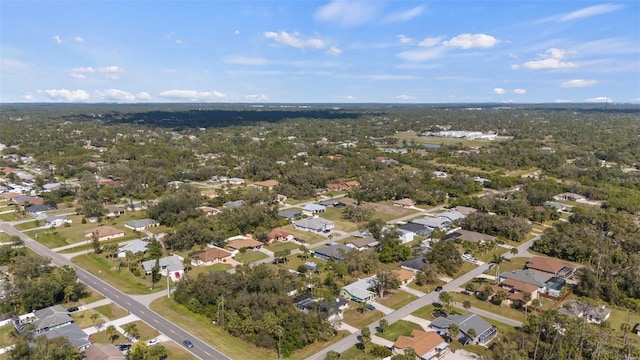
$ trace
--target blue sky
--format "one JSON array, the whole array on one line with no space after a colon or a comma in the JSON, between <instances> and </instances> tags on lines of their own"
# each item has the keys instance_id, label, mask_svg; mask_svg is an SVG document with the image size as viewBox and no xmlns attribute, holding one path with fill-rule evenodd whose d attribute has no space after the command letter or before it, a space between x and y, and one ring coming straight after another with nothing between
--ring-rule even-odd
<instances>
[{"instance_id":1,"label":"blue sky","mask_svg":"<svg viewBox=\"0 0 640 360\"><path fill-rule=\"evenodd\" d=\"M274 1L0 1L0 102L404 102L408 103L479 102L640 102L640 1L609 2L575 1L386 1L339 0L325 1L296 0Z\"/></svg>"}]
</instances>

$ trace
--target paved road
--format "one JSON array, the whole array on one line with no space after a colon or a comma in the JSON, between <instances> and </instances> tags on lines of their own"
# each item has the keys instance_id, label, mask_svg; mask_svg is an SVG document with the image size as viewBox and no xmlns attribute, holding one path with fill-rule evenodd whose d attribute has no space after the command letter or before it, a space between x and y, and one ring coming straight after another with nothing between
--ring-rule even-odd
<instances>
[{"instance_id":1,"label":"paved road","mask_svg":"<svg viewBox=\"0 0 640 360\"><path fill-rule=\"evenodd\" d=\"M431 292L418 299L398 310L393 312L385 317L389 324L393 323L403 318L417 310L425 306L439 301L438 296L439 292ZM358 342L357 337L360 332L356 332L329 346L317 353L307 358L307 360L323 360L327 352L332 350L341 353L352 347ZM443 291L454 291L463 285L479 275L489 268L490 264L486 263L455 279L443 286ZM540 236L538 236L518 246L519 254L526 254L528 249ZM380 321L377 321L369 326L372 334L374 334ZM509 251L502 256L507 259L514 257ZM511 320L510 324L515 325L518 323Z\"/></svg>"},{"instance_id":2,"label":"paved road","mask_svg":"<svg viewBox=\"0 0 640 360\"><path fill-rule=\"evenodd\" d=\"M154 328L177 343L181 345L183 340L188 339L194 344L193 348L185 349L201 359L212 360L231 359L220 352L159 315L146 307L129 296L116 289L99 278L72 263L64 257L52 251L34 240L28 236L16 230L9 224L0 221L0 229L9 235L17 235L22 239L27 247L40 255L51 259L52 262L58 266L67 265L75 269L79 279L86 284L142 320L150 326Z\"/></svg>"}]
</instances>

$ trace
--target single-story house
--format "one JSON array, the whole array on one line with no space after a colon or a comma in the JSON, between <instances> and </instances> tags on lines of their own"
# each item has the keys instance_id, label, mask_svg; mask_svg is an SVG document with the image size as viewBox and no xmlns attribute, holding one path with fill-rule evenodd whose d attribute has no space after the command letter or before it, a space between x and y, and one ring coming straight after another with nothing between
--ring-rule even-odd
<instances>
[{"instance_id":1,"label":"single-story house","mask_svg":"<svg viewBox=\"0 0 640 360\"><path fill-rule=\"evenodd\" d=\"M533 270L539 271L553 275L558 277L567 278L571 276L576 271L577 267L576 265L563 261L554 258L550 258L534 256L527 262L526 267Z\"/></svg>"},{"instance_id":2,"label":"single-story house","mask_svg":"<svg viewBox=\"0 0 640 360\"><path fill-rule=\"evenodd\" d=\"M127 206L127 210L130 211L141 211L147 208L147 205L141 201L131 201Z\"/></svg>"},{"instance_id":3,"label":"single-story house","mask_svg":"<svg viewBox=\"0 0 640 360\"><path fill-rule=\"evenodd\" d=\"M150 219L146 218L148 219L133 220L125 222L124 225L126 227L134 230L135 231L143 231L149 228L150 227L156 227L160 225L161 224L157 221L153 219Z\"/></svg>"},{"instance_id":4,"label":"single-story house","mask_svg":"<svg viewBox=\"0 0 640 360\"><path fill-rule=\"evenodd\" d=\"M362 237L364 238L359 238L346 243L346 246L353 248L360 251L366 249L373 248L379 244L379 243L375 238L371 237Z\"/></svg>"},{"instance_id":5,"label":"single-story house","mask_svg":"<svg viewBox=\"0 0 640 360\"><path fill-rule=\"evenodd\" d=\"M310 214L310 215L325 212L326 210L326 206L317 204L306 204L302 209L303 213Z\"/></svg>"},{"instance_id":6,"label":"single-story house","mask_svg":"<svg viewBox=\"0 0 640 360\"><path fill-rule=\"evenodd\" d=\"M7 192L9 193L4 193L1 195L4 200L11 200L22 196L22 194L15 192Z\"/></svg>"},{"instance_id":7,"label":"single-story house","mask_svg":"<svg viewBox=\"0 0 640 360\"><path fill-rule=\"evenodd\" d=\"M405 285L411 282L415 279L416 273L416 272L401 268L402 269L398 269L392 270L392 273L397 277L401 284Z\"/></svg>"},{"instance_id":8,"label":"single-story house","mask_svg":"<svg viewBox=\"0 0 640 360\"><path fill-rule=\"evenodd\" d=\"M236 177L232 177L228 179L227 178L227 182L230 184L235 185L240 185L245 183L245 179Z\"/></svg>"},{"instance_id":9,"label":"single-story house","mask_svg":"<svg viewBox=\"0 0 640 360\"><path fill-rule=\"evenodd\" d=\"M288 210L283 210L278 212L278 216L285 219L292 221L303 216L302 212L298 210L292 209L286 209Z\"/></svg>"},{"instance_id":10,"label":"single-story house","mask_svg":"<svg viewBox=\"0 0 640 360\"><path fill-rule=\"evenodd\" d=\"M499 283L506 279L510 279L537 286L542 289L544 288L546 283L553 277L548 274L536 271L528 270L517 270L505 272L499 274Z\"/></svg>"},{"instance_id":11,"label":"single-story house","mask_svg":"<svg viewBox=\"0 0 640 360\"><path fill-rule=\"evenodd\" d=\"M398 226L398 229L401 230L412 233L419 236L428 236L434 231L431 228L416 224L412 223L409 223Z\"/></svg>"},{"instance_id":12,"label":"single-story house","mask_svg":"<svg viewBox=\"0 0 640 360\"><path fill-rule=\"evenodd\" d=\"M428 262L425 256L423 255L419 255L417 256L402 262L401 264L401 268L407 270L416 272L421 271Z\"/></svg>"},{"instance_id":13,"label":"single-story house","mask_svg":"<svg viewBox=\"0 0 640 360\"><path fill-rule=\"evenodd\" d=\"M291 234L281 229L274 229L267 234L268 243L292 241L294 240L294 236Z\"/></svg>"},{"instance_id":14,"label":"single-story house","mask_svg":"<svg viewBox=\"0 0 640 360\"><path fill-rule=\"evenodd\" d=\"M399 234L399 240L400 240L402 244L406 244L414 240L416 233L413 233L415 232L400 228L396 228Z\"/></svg>"},{"instance_id":15,"label":"single-story house","mask_svg":"<svg viewBox=\"0 0 640 360\"><path fill-rule=\"evenodd\" d=\"M48 216L45 221L45 225L49 227L58 227L64 225L65 223L69 223L69 225L72 221L73 220L69 220L65 215L60 215L56 216Z\"/></svg>"},{"instance_id":16,"label":"single-story house","mask_svg":"<svg viewBox=\"0 0 640 360\"><path fill-rule=\"evenodd\" d=\"M435 230L437 227L441 230L445 230L449 228L452 224L450 220L445 218L423 217L423 218L411 220L409 223L415 224Z\"/></svg>"},{"instance_id":17,"label":"single-story house","mask_svg":"<svg viewBox=\"0 0 640 360\"><path fill-rule=\"evenodd\" d=\"M223 206L224 208L229 209L237 209L242 207L246 205L245 204L244 200L237 200L235 201L229 201L224 203Z\"/></svg>"},{"instance_id":18,"label":"single-story house","mask_svg":"<svg viewBox=\"0 0 640 360\"><path fill-rule=\"evenodd\" d=\"M257 188L262 189L272 190L273 188L279 184L279 182L275 180L264 180L266 181L261 181L253 183L252 185Z\"/></svg>"},{"instance_id":19,"label":"single-story house","mask_svg":"<svg viewBox=\"0 0 640 360\"><path fill-rule=\"evenodd\" d=\"M543 205L549 207L550 207L559 212L565 211L567 208L567 206L561 203L549 201L545 201Z\"/></svg>"},{"instance_id":20,"label":"single-story house","mask_svg":"<svg viewBox=\"0 0 640 360\"><path fill-rule=\"evenodd\" d=\"M48 192L59 189L62 185L61 183L57 182L53 183L47 183L42 186L44 192Z\"/></svg>"},{"instance_id":21,"label":"single-story house","mask_svg":"<svg viewBox=\"0 0 640 360\"><path fill-rule=\"evenodd\" d=\"M304 264L305 268L306 268L310 271L314 272L318 271L318 265L314 262L305 262Z\"/></svg>"},{"instance_id":22,"label":"single-story house","mask_svg":"<svg viewBox=\"0 0 640 360\"><path fill-rule=\"evenodd\" d=\"M183 277L184 273L184 265L180 257L176 255L172 255L158 259L160 274L164 276L168 276L175 282L179 280ZM143 261L142 265L144 269L146 274L151 274L153 268L156 264L156 260L151 260Z\"/></svg>"},{"instance_id":23,"label":"single-story house","mask_svg":"<svg viewBox=\"0 0 640 360\"><path fill-rule=\"evenodd\" d=\"M573 300L569 300L562 306L558 310L559 313L563 313L572 316L583 318L590 323L600 324L605 321L609 318L611 314L611 310L607 308L603 305L593 306L579 301Z\"/></svg>"},{"instance_id":24,"label":"single-story house","mask_svg":"<svg viewBox=\"0 0 640 360\"><path fill-rule=\"evenodd\" d=\"M99 241L103 241L118 238L125 236L125 231L109 226L99 226L89 230L84 231L86 238L91 238L96 233Z\"/></svg>"},{"instance_id":25,"label":"single-story house","mask_svg":"<svg viewBox=\"0 0 640 360\"><path fill-rule=\"evenodd\" d=\"M47 211L54 210L57 208L53 205L45 204L41 204L43 205L32 205L26 208L26 211L34 215L41 214Z\"/></svg>"},{"instance_id":26,"label":"single-story house","mask_svg":"<svg viewBox=\"0 0 640 360\"><path fill-rule=\"evenodd\" d=\"M364 279L360 279L352 283L341 288L340 292L340 296L344 298L352 300L358 302L366 302L374 300L376 296L376 293L368 289L376 287L377 281L373 278L366 278Z\"/></svg>"},{"instance_id":27,"label":"single-story house","mask_svg":"<svg viewBox=\"0 0 640 360\"><path fill-rule=\"evenodd\" d=\"M294 228L301 230L310 232L319 233L327 232L334 228L335 224L333 222L317 217L312 218L308 218L299 220L293 222Z\"/></svg>"},{"instance_id":28,"label":"single-story house","mask_svg":"<svg viewBox=\"0 0 640 360\"><path fill-rule=\"evenodd\" d=\"M463 214L462 213L455 210L451 210L449 211L436 214L436 217L454 222L457 220L459 220L463 219L467 216Z\"/></svg>"},{"instance_id":29,"label":"single-story house","mask_svg":"<svg viewBox=\"0 0 640 360\"><path fill-rule=\"evenodd\" d=\"M89 347L91 343L88 336L73 320L66 309L59 305L55 305L50 307L37 310L31 313L19 316L13 319L13 324L17 332L21 333L28 329L33 328L32 332L35 337L44 335L49 339L60 336L67 338L69 342L77 348L82 351ZM26 327L30 325L33 327Z\"/></svg>"},{"instance_id":30,"label":"single-story house","mask_svg":"<svg viewBox=\"0 0 640 360\"><path fill-rule=\"evenodd\" d=\"M314 256L323 260L327 261L331 259L339 262L343 260L343 254L349 253L353 249L343 244L337 244L326 247L314 249Z\"/></svg>"},{"instance_id":31,"label":"single-story house","mask_svg":"<svg viewBox=\"0 0 640 360\"><path fill-rule=\"evenodd\" d=\"M438 178L446 178L448 176L447 172L439 171L434 171L433 174L435 176Z\"/></svg>"},{"instance_id":32,"label":"single-story house","mask_svg":"<svg viewBox=\"0 0 640 360\"><path fill-rule=\"evenodd\" d=\"M418 359L423 360L437 359L448 352L448 343L439 335L435 332L431 331L426 331L415 329L411 332L411 336L399 336L393 345L392 350L394 354L403 355L405 354L405 349L410 348L413 350Z\"/></svg>"},{"instance_id":33,"label":"single-story house","mask_svg":"<svg viewBox=\"0 0 640 360\"><path fill-rule=\"evenodd\" d=\"M140 252L145 253L147 250L147 246L148 242L144 240L137 239L130 242L119 249L117 253L117 258L125 258L128 251L134 254Z\"/></svg>"},{"instance_id":34,"label":"single-story house","mask_svg":"<svg viewBox=\"0 0 640 360\"><path fill-rule=\"evenodd\" d=\"M402 198L404 199L397 200L393 202L393 205L396 206L403 207L401 208L411 207L415 206L416 202L413 200L409 198Z\"/></svg>"},{"instance_id":35,"label":"single-story house","mask_svg":"<svg viewBox=\"0 0 640 360\"><path fill-rule=\"evenodd\" d=\"M470 231L462 229L458 229L448 234L444 238L444 240L453 240L466 241L483 244L483 243L495 240L495 237L474 231Z\"/></svg>"},{"instance_id":36,"label":"single-story house","mask_svg":"<svg viewBox=\"0 0 640 360\"><path fill-rule=\"evenodd\" d=\"M225 250L221 248L215 246L206 249L197 251L189 254L188 255L191 260L191 264L195 266L207 266L212 265L218 263L226 263L232 261L232 253Z\"/></svg>"},{"instance_id":37,"label":"single-story house","mask_svg":"<svg viewBox=\"0 0 640 360\"><path fill-rule=\"evenodd\" d=\"M477 212L478 210L474 208L470 207L462 206L456 206L456 207L452 209L464 215L464 216L468 216L469 215Z\"/></svg>"},{"instance_id":38,"label":"single-story house","mask_svg":"<svg viewBox=\"0 0 640 360\"><path fill-rule=\"evenodd\" d=\"M116 347L111 344L105 343L92 343L85 351L83 360L126 360L126 355Z\"/></svg>"},{"instance_id":39,"label":"single-story house","mask_svg":"<svg viewBox=\"0 0 640 360\"><path fill-rule=\"evenodd\" d=\"M40 197L28 196L20 196L15 198L14 199L13 197L12 202L20 206L31 205L43 205L44 203L44 199Z\"/></svg>"},{"instance_id":40,"label":"single-story house","mask_svg":"<svg viewBox=\"0 0 640 360\"><path fill-rule=\"evenodd\" d=\"M230 241L227 245L229 248L235 250L239 250L243 248L254 249L260 249L260 248L265 245L261 242L250 238L242 237Z\"/></svg>"},{"instance_id":41,"label":"single-story house","mask_svg":"<svg viewBox=\"0 0 640 360\"><path fill-rule=\"evenodd\" d=\"M328 200L324 200L319 202L318 204L326 207L330 207L341 208L346 206L347 205L335 199L330 199Z\"/></svg>"},{"instance_id":42,"label":"single-story house","mask_svg":"<svg viewBox=\"0 0 640 360\"><path fill-rule=\"evenodd\" d=\"M217 208L205 206L200 206L202 207L197 207L196 210L198 210L202 211L205 215L206 216L212 216L217 214L221 212L221 210L217 209Z\"/></svg>"},{"instance_id":43,"label":"single-story house","mask_svg":"<svg viewBox=\"0 0 640 360\"><path fill-rule=\"evenodd\" d=\"M498 286L499 290L494 288L494 296L501 290L505 291L507 295L507 299L510 303L514 303L519 302L523 304L529 303L524 298L524 294L528 293L530 296L530 300L528 301L538 298L539 291L541 290L538 286L531 284L525 283L517 280L511 279L504 279Z\"/></svg>"},{"instance_id":44,"label":"single-story house","mask_svg":"<svg viewBox=\"0 0 640 360\"><path fill-rule=\"evenodd\" d=\"M46 336L49 340L58 337L63 337L67 339L69 343L79 350L82 351L86 350L92 343L88 336L78 324L73 323L66 326L56 328L41 334L40 336Z\"/></svg>"},{"instance_id":45,"label":"single-story house","mask_svg":"<svg viewBox=\"0 0 640 360\"><path fill-rule=\"evenodd\" d=\"M552 197L556 200L561 200L578 202L579 201L586 201L587 199L585 196L578 194L567 192L565 193L558 194Z\"/></svg>"},{"instance_id":46,"label":"single-story house","mask_svg":"<svg viewBox=\"0 0 640 360\"><path fill-rule=\"evenodd\" d=\"M438 317L432 321L429 327L435 330L438 334L443 335L448 334L448 330L450 325L455 323L458 327L460 331L459 338L463 342L470 342L476 344L485 345L497 335L497 329L479 316L475 314L467 314L463 315L450 315L446 317ZM474 337L469 334L471 329L476 333Z\"/></svg>"},{"instance_id":47,"label":"single-story house","mask_svg":"<svg viewBox=\"0 0 640 360\"><path fill-rule=\"evenodd\" d=\"M113 205L111 206L107 206L107 209L106 207L107 212L106 216L109 217L117 217L124 214L125 213L125 209L122 207Z\"/></svg>"}]
</instances>

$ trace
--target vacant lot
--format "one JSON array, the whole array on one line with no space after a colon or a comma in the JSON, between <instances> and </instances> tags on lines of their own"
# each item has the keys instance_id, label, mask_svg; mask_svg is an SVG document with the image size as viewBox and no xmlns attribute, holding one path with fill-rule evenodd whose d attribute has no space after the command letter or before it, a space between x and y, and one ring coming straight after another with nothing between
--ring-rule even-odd
<instances>
[{"instance_id":1,"label":"vacant lot","mask_svg":"<svg viewBox=\"0 0 640 360\"><path fill-rule=\"evenodd\" d=\"M391 308L397 310L417 299L415 295L409 293L401 290L395 290L392 292L387 292L384 299L379 299L376 301L383 305Z\"/></svg>"}]
</instances>

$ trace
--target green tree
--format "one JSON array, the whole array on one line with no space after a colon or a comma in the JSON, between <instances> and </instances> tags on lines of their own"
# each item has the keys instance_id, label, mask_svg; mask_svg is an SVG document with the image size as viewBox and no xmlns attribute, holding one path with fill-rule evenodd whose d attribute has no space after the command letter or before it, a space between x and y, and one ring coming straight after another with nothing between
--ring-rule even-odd
<instances>
[{"instance_id":1,"label":"green tree","mask_svg":"<svg viewBox=\"0 0 640 360\"><path fill-rule=\"evenodd\" d=\"M384 332L388 325L388 321L384 318L379 321L379 326L380 332L384 333Z\"/></svg>"},{"instance_id":2,"label":"green tree","mask_svg":"<svg viewBox=\"0 0 640 360\"><path fill-rule=\"evenodd\" d=\"M477 331L473 328L472 328L467 331L467 343L469 342L473 342L477 335Z\"/></svg>"},{"instance_id":3,"label":"green tree","mask_svg":"<svg viewBox=\"0 0 640 360\"><path fill-rule=\"evenodd\" d=\"M331 350L330 351L329 350L325 356L325 360L337 360L340 358L341 354L335 351Z\"/></svg>"},{"instance_id":4,"label":"green tree","mask_svg":"<svg viewBox=\"0 0 640 360\"><path fill-rule=\"evenodd\" d=\"M432 245L431 251L426 254L426 260L428 261L449 276L454 275L459 270L462 265L462 260L459 252L453 243L446 241L439 241Z\"/></svg>"},{"instance_id":5,"label":"green tree","mask_svg":"<svg viewBox=\"0 0 640 360\"><path fill-rule=\"evenodd\" d=\"M471 302L469 300L465 300L463 303L463 306L466 312L468 312L468 311L472 306Z\"/></svg>"},{"instance_id":6,"label":"green tree","mask_svg":"<svg viewBox=\"0 0 640 360\"><path fill-rule=\"evenodd\" d=\"M441 291L439 294L439 299L442 305L450 312L452 308L453 304L453 297L449 293L445 291Z\"/></svg>"},{"instance_id":7,"label":"green tree","mask_svg":"<svg viewBox=\"0 0 640 360\"><path fill-rule=\"evenodd\" d=\"M150 259L158 259L162 258L163 254L163 250L162 246L158 240L154 238L147 243L147 255L148 255Z\"/></svg>"},{"instance_id":8,"label":"green tree","mask_svg":"<svg viewBox=\"0 0 640 360\"><path fill-rule=\"evenodd\" d=\"M115 326L111 324L106 327L105 332L111 344L114 341L117 330Z\"/></svg>"},{"instance_id":9,"label":"green tree","mask_svg":"<svg viewBox=\"0 0 640 360\"><path fill-rule=\"evenodd\" d=\"M160 268L159 259L156 259L154 266L152 267L151 276L152 290L155 286L155 284L161 280Z\"/></svg>"},{"instance_id":10,"label":"green tree","mask_svg":"<svg viewBox=\"0 0 640 360\"><path fill-rule=\"evenodd\" d=\"M457 339L460 333L460 329L458 325L454 323L451 323L448 329L448 334L450 341L453 341Z\"/></svg>"},{"instance_id":11,"label":"green tree","mask_svg":"<svg viewBox=\"0 0 640 360\"><path fill-rule=\"evenodd\" d=\"M382 271L376 274L376 280L375 289L380 298L384 298L385 291L390 290L396 289L400 286L400 282L397 277L393 272L389 271Z\"/></svg>"}]
</instances>

